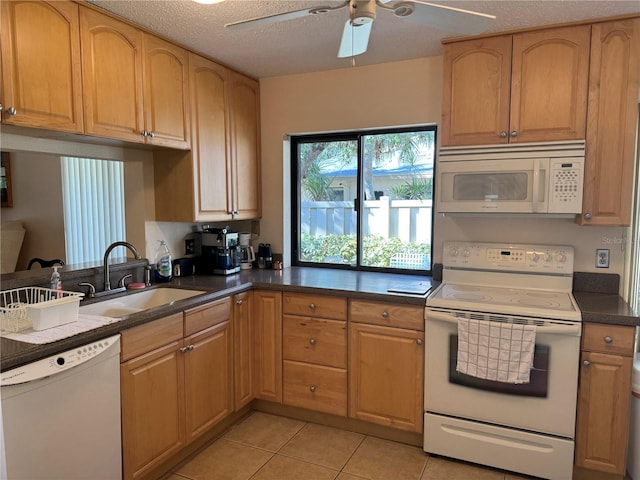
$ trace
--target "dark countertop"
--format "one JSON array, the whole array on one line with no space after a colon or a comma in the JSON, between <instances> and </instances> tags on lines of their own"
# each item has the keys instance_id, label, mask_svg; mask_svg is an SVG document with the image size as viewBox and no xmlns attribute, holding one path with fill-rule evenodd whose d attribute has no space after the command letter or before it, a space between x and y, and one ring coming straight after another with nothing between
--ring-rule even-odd
<instances>
[{"instance_id":1,"label":"dark countertop","mask_svg":"<svg viewBox=\"0 0 640 480\"><path fill-rule=\"evenodd\" d=\"M625 301L618 294L605 293L583 292L574 292L573 294L581 311L583 322L601 323L630 326L640 326L640 319Z\"/></svg>"},{"instance_id":2,"label":"dark countertop","mask_svg":"<svg viewBox=\"0 0 640 480\"><path fill-rule=\"evenodd\" d=\"M387 291L391 288L403 289L419 287L426 290L439 284L430 277L330 269L293 267L282 270L249 270L228 276L208 276L200 275L175 278L171 283L157 286L197 289L207 291L201 295L178 301L170 305L153 308L142 312L123 317L121 321L61 340L45 344L29 344L0 337L0 372L101 339L138 325L221 298L254 288L356 297L371 300L389 301L423 306L428 293L421 294L394 293ZM115 295L98 299L98 301L119 296ZM82 302L82 305L93 303L94 301Z\"/></svg>"}]
</instances>

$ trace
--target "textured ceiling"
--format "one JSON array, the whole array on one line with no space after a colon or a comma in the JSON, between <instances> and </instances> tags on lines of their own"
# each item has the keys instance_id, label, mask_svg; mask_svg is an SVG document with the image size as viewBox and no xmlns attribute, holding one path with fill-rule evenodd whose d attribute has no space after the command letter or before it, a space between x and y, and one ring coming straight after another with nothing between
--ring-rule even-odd
<instances>
[{"instance_id":1,"label":"textured ceiling","mask_svg":"<svg viewBox=\"0 0 640 480\"><path fill-rule=\"evenodd\" d=\"M344 24L348 17L348 9L342 9L323 15L291 20L264 27L236 30L225 29L224 24L249 18L316 6L337 4L336 0L229 0L213 5L203 5L187 0L88 0L94 4L181 44L251 76L258 78L352 67L352 58L336 58ZM640 12L640 0L496 0L446 1L430 0L434 3L495 15L497 18L489 32L510 30L533 26L612 16ZM405 60L442 54L440 40L452 35L448 32L422 26L397 18L391 13L378 8L378 15L373 25L367 53L355 57L355 65L360 66Z\"/></svg>"}]
</instances>

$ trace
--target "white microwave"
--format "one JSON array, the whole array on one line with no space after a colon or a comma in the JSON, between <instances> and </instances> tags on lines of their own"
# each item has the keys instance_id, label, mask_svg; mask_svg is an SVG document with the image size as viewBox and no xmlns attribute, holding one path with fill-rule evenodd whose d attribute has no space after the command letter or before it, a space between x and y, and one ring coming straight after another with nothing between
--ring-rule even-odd
<instances>
[{"instance_id":1,"label":"white microwave","mask_svg":"<svg viewBox=\"0 0 640 480\"><path fill-rule=\"evenodd\" d=\"M440 150L437 167L437 213L504 213L527 214L581 214L582 206L585 148L583 141L549 143L496 145L471 147L444 147Z\"/></svg>"}]
</instances>

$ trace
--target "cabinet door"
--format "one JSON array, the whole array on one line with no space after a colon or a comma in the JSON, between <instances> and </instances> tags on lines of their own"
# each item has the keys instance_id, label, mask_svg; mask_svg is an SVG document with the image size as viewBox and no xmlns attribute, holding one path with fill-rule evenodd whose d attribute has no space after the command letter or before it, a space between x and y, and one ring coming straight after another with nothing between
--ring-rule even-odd
<instances>
[{"instance_id":1,"label":"cabinet door","mask_svg":"<svg viewBox=\"0 0 640 480\"><path fill-rule=\"evenodd\" d=\"M230 159L227 154L227 124L225 102L225 84L228 74L227 69L199 56L190 54L190 81L192 140L192 152L194 168L193 178L196 220L202 221L231 219L230 213L232 209L230 194L231 180L231 170Z\"/></svg>"},{"instance_id":2,"label":"cabinet door","mask_svg":"<svg viewBox=\"0 0 640 480\"><path fill-rule=\"evenodd\" d=\"M233 219L242 219L259 218L261 214L260 143L260 111L259 82L240 75L231 71L227 89L229 128L229 150L232 161L232 170L231 174L233 215Z\"/></svg>"},{"instance_id":3,"label":"cabinet door","mask_svg":"<svg viewBox=\"0 0 640 480\"><path fill-rule=\"evenodd\" d=\"M92 10L81 6L80 13L82 55L82 71L84 94L85 132L90 135L94 135L135 142L144 142L144 137L140 134L143 130L142 47L143 33L134 27Z\"/></svg>"},{"instance_id":4,"label":"cabinet door","mask_svg":"<svg viewBox=\"0 0 640 480\"><path fill-rule=\"evenodd\" d=\"M253 297L254 301L254 393L257 398L282 403L282 296L281 292L261 290L256 290Z\"/></svg>"},{"instance_id":5,"label":"cabinet door","mask_svg":"<svg viewBox=\"0 0 640 480\"><path fill-rule=\"evenodd\" d=\"M3 1L1 6L2 24L1 36L3 83L3 123L79 133L83 133L82 94L81 73L79 68L80 58L78 4L66 1L47 2L41 1ZM11 114L9 109L15 109L16 114Z\"/></svg>"},{"instance_id":6,"label":"cabinet door","mask_svg":"<svg viewBox=\"0 0 640 480\"><path fill-rule=\"evenodd\" d=\"M585 25L517 34L513 36L513 51L510 119L510 142L527 142L584 139L586 122L590 40L590 25Z\"/></svg>"},{"instance_id":7,"label":"cabinet door","mask_svg":"<svg viewBox=\"0 0 640 480\"><path fill-rule=\"evenodd\" d=\"M121 364L122 429L123 447L123 476L126 480L140 478L177 452L185 445L184 428L184 406L183 387L184 383L183 356L180 352L181 342L173 342L165 346Z\"/></svg>"},{"instance_id":8,"label":"cabinet door","mask_svg":"<svg viewBox=\"0 0 640 480\"><path fill-rule=\"evenodd\" d=\"M589 105L586 144L585 173L583 200L583 214L579 220L584 225L613 225L626 226L630 224L634 178L635 148L637 125L637 97L640 73L640 19L635 19L594 24L592 28L591 56L589 90Z\"/></svg>"},{"instance_id":9,"label":"cabinet door","mask_svg":"<svg viewBox=\"0 0 640 480\"><path fill-rule=\"evenodd\" d=\"M185 149L189 149L190 143L189 133L190 129L189 116L188 77L188 53L183 49L152 35L144 34L144 105L145 129L148 133L147 142L156 145Z\"/></svg>"},{"instance_id":10,"label":"cabinet door","mask_svg":"<svg viewBox=\"0 0 640 480\"><path fill-rule=\"evenodd\" d=\"M349 416L355 418L404 430L422 432L423 416L424 344L424 333L416 331L353 323L350 325L349 380Z\"/></svg>"},{"instance_id":11,"label":"cabinet door","mask_svg":"<svg viewBox=\"0 0 640 480\"><path fill-rule=\"evenodd\" d=\"M235 395L234 406L236 411L248 404L254 398L253 393L253 332L254 328L253 323L253 296L252 292L245 292L233 296L233 319L234 341L234 389Z\"/></svg>"},{"instance_id":12,"label":"cabinet door","mask_svg":"<svg viewBox=\"0 0 640 480\"><path fill-rule=\"evenodd\" d=\"M587 352L583 352L578 402L576 436L576 466L613 474L624 475L626 464L626 458L630 401L632 357Z\"/></svg>"},{"instance_id":13,"label":"cabinet door","mask_svg":"<svg viewBox=\"0 0 640 480\"><path fill-rule=\"evenodd\" d=\"M511 66L511 58L512 36L501 36L453 43L444 45L444 70L442 120L442 146L508 143Z\"/></svg>"},{"instance_id":14,"label":"cabinet door","mask_svg":"<svg viewBox=\"0 0 640 480\"><path fill-rule=\"evenodd\" d=\"M185 339L184 346L187 349L184 354L185 382L185 411L187 443L199 436L233 412L233 348L230 321L226 321Z\"/></svg>"}]
</instances>

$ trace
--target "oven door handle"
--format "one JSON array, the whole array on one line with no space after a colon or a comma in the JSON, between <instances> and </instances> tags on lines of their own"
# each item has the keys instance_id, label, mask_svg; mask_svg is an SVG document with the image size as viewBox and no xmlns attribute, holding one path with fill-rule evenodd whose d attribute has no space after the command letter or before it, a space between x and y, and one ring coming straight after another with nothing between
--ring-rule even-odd
<instances>
[{"instance_id":1,"label":"oven door handle","mask_svg":"<svg viewBox=\"0 0 640 480\"><path fill-rule=\"evenodd\" d=\"M581 324L577 322L575 323L563 325L559 324L554 324L536 325L537 329L537 333L569 335L574 336L581 336ZM458 321L458 317L450 313L426 309L425 321L428 323L430 321L441 321L457 325Z\"/></svg>"}]
</instances>

